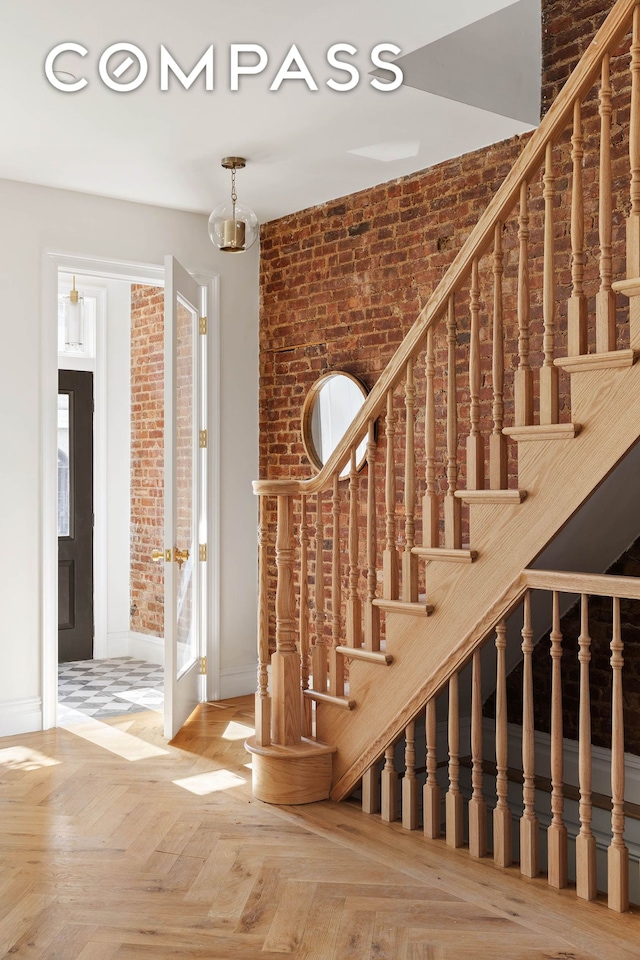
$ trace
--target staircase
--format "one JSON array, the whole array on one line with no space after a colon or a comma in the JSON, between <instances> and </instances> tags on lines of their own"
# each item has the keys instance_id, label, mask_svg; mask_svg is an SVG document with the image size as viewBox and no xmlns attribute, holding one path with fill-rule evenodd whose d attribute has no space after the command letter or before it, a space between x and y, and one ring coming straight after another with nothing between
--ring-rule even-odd
<instances>
[{"instance_id":1,"label":"staircase","mask_svg":"<svg viewBox=\"0 0 640 960\"><path fill-rule=\"evenodd\" d=\"M426 836L439 836L441 819L433 740L436 699L448 690L449 782L445 805L447 843L459 847L467 836L472 856L486 855L486 806L482 797L480 649L497 638L496 782L498 800L493 817L493 859L504 867L512 860L512 815L506 803L505 649L509 618L522 603L524 812L520 824L520 869L529 877L540 872L540 833L534 808L530 605L533 590L551 592L555 611L561 593L596 594L612 598L612 842L609 857L609 904L620 912L628 907L628 853L624 841L624 751L620 599L640 599L635 581L541 573L527 568L640 437L640 215L640 6L636 0L618 0L585 55L470 235L324 469L307 481L259 480L253 486L260 499L258 669L255 736L246 744L253 756L253 791L260 800L298 804L326 798L344 799L361 783L365 810L395 821L398 814L393 746L402 735L413 744L416 719L425 716L427 748L423 819ZM562 817L561 638L555 637L552 767L554 818L548 832L549 883L567 885L567 839ZM584 687L581 705L581 831L578 896L596 897L595 856L591 842L587 609L581 648ZM471 754L475 787L465 831L459 782L458 677L470 662L473 669ZM414 830L419 822L413 745L403 780L403 823ZM629 142L629 159L623 175L612 159L612 116ZM367 437L366 473L357 472L356 448ZM274 618L276 651L270 656L269 631ZM277 508L275 545L270 536L273 505ZM625 232L618 228L620 210L628 210ZM380 796L378 762L385 757ZM626 279L616 274L625 256Z\"/></svg>"}]
</instances>

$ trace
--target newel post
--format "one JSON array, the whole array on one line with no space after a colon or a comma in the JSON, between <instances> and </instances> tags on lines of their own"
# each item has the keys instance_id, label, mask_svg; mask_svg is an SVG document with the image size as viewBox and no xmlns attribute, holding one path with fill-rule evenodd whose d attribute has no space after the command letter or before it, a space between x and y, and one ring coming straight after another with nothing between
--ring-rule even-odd
<instances>
[{"instance_id":1,"label":"newel post","mask_svg":"<svg viewBox=\"0 0 640 960\"><path fill-rule=\"evenodd\" d=\"M293 519L293 497L286 495L278 495L277 503L276 569L277 579L275 606L276 610L276 651L272 657L271 685L272 695L271 736L274 744L285 746L299 743L301 739L301 704L300 655L296 646L296 614L294 584L294 569L295 549Z\"/></svg>"},{"instance_id":2,"label":"newel post","mask_svg":"<svg viewBox=\"0 0 640 960\"><path fill-rule=\"evenodd\" d=\"M302 652L298 648L295 584L296 548L294 525L294 498L299 493L292 484L256 480L254 490L261 499L259 541L258 689L256 696L256 733L245 742L245 747L252 756L252 792L255 799L274 804L304 804L328 798L332 782L332 756L337 749L310 736L309 711L304 712L303 687L308 688L308 674L302 675L302 657L308 658L303 625L301 637ZM267 683L268 639L268 561L265 498L276 495L277 501L277 528L275 550L276 593L275 597L276 649L271 658L271 683L270 696ZM306 618L307 596L305 587L307 538L305 494L301 494L300 546L301 616Z\"/></svg>"},{"instance_id":3,"label":"newel post","mask_svg":"<svg viewBox=\"0 0 640 960\"><path fill-rule=\"evenodd\" d=\"M259 580L258 593L258 687L255 699L255 720L256 742L261 746L267 746L271 741L270 731L271 703L268 690L269 636L267 542L266 498L262 495L259 500L258 557Z\"/></svg>"}]
</instances>

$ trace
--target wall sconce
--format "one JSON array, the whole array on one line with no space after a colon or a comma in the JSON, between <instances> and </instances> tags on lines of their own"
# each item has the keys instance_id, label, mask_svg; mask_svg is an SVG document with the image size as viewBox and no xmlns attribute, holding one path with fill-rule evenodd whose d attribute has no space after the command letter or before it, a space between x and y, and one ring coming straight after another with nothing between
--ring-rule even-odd
<instances>
[{"instance_id":1,"label":"wall sconce","mask_svg":"<svg viewBox=\"0 0 640 960\"><path fill-rule=\"evenodd\" d=\"M83 338L84 330L84 299L76 288L75 281L75 276L73 276L73 285L69 295L64 297L65 349L77 351L82 351L84 346Z\"/></svg>"},{"instance_id":2,"label":"wall sconce","mask_svg":"<svg viewBox=\"0 0 640 960\"><path fill-rule=\"evenodd\" d=\"M210 240L223 252L242 252L250 248L257 238L259 227L258 219L251 209L237 201L236 184L236 170L244 168L246 164L245 158L239 157L224 157L221 162L222 167L231 170L231 200L216 207L211 214L208 225Z\"/></svg>"}]
</instances>

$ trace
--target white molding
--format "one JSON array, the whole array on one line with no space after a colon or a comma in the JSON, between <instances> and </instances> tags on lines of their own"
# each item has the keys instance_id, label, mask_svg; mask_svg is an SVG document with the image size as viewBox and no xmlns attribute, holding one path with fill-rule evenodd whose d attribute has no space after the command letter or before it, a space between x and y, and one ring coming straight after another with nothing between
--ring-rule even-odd
<instances>
[{"instance_id":1,"label":"white molding","mask_svg":"<svg viewBox=\"0 0 640 960\"><path fill-rule=\"evenodd\" d=\"M219 696L209 699L222 700L229 699L250 694L255 692L257 672L257 661L251 663L231 668L225 668L220 672L219 689Z\"/></svg>"},{"instance_id":2,"label":"white molding","mask_svg":"<svg viewBox=\"0 0 640 960\"><path fill-rule=\"evenodd\" d=\"M107 634L106 643L106 648L104 656L105 659L131 656L130 650L131 642L131 631L123 631L117 632L113 631Z\"/></svg>"},{"instance_id":3,"label":"white molding","mask_svg":"<svg viewBox=\"0 0 640 960\"><path fill-rule=\"evenodd\" d=\"M41 507L41 591L40 598L42 642L41 648L42 666L42 729L48 729L57 725L58 635L57 477L57 406L58 380L57 323L58 259L50 254L44 254L40 333L41 451L40 499Z\"/></svg>"},{"instance_id":4,"label":"white molding","mask_svg":"<svg viewBox=\"0 0 640 960\"><path fill-rule=\"evenodd\" d=\"M164 639L158 636L145 634L135 631L110 632L107 637L106 652L106 658L131 657L162 666L164 665Z\"/></svg>"},{"instance_id":5,"label":"white molding","mask_svg":"<svg viewBox=\"0 0 640 960\"><path fill-rule=\"evenodd\" d=\"M147 284L164 287L164 265L138 263L125 261L90 258L76 255L57 252L51 252L47 255L54 260L58 269L64 272L80 275L85 275L104 278L108 280L122 280L133 283Z\"/></svg>"},{"instance_id":6,"label":"white molding","mask_svg":"<svg viewBox=\"0 0 640 960\"><path fill-rule=\"evenodd\" d=\"M128 655L136 659L140 659L163 667L165 654L164 647L164 638L140 633L135 631L130 631L128 637L129 649Z\"/></svg>"},{"instance_id":7,"label":"white molding","mask_svg":"<svg viewBox=\"0 0 640 960\"><path fill-rule=\"evenodd\" d=\"M0 703L0 737L14 736L43 730L42 698L32 698L9 701Z\"/></svg>"},{"instance_id":8,"label":"white molding","mask_svg":"<svg viewBox=\"0 0 640 960\"><path fill-rule=\"evenodd\" d=\"M204 505L206 514L208 554L207 566L206 617L208 628L205 635L207 639L205 651L209 668L205 680L206 700L224 700L221 667L221 619L220 615L221 597L220 576L221 564L221 440L220 351L221 338L220 325L220 279L218 275L206 277L195 273L195 278L203 287L206 292L206 313L208 321L206 364L205 362L207 403L208 432L206 501ZM233 693L227 696L242 695Z\"/></svg>"}]
</instances>

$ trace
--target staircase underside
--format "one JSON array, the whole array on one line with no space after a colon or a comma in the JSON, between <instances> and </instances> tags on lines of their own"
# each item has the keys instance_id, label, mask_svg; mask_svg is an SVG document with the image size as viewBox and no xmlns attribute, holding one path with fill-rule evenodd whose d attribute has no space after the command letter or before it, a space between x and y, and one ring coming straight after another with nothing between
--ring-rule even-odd
<instances>
[{"instance_id":1,"label":"staircase underside","mask_svg":"<svg viewBox=\"0 0 640 960\"><path fill-rule=\"evenodd\" d=\"M428 603L435 605L430 618L386 613L386 651L393 656L393 664L381 679L380 666L360 661L350 662L350 690L357 707L350 713L321 702L317 706L317 739L338 747L334 757L332 799L344 799L357 784L363 773L400 734L429 698L468 657L523 591L518 577L578 509L640 437L640 364L626 368L596 370L572 375L572 421L582 427L574 439L518 440L518 487L528 493L522 504L470 504L470 546L479 554L474 564L457 564L429 561L426 574Z\"/></svg>"}]
</instances>

